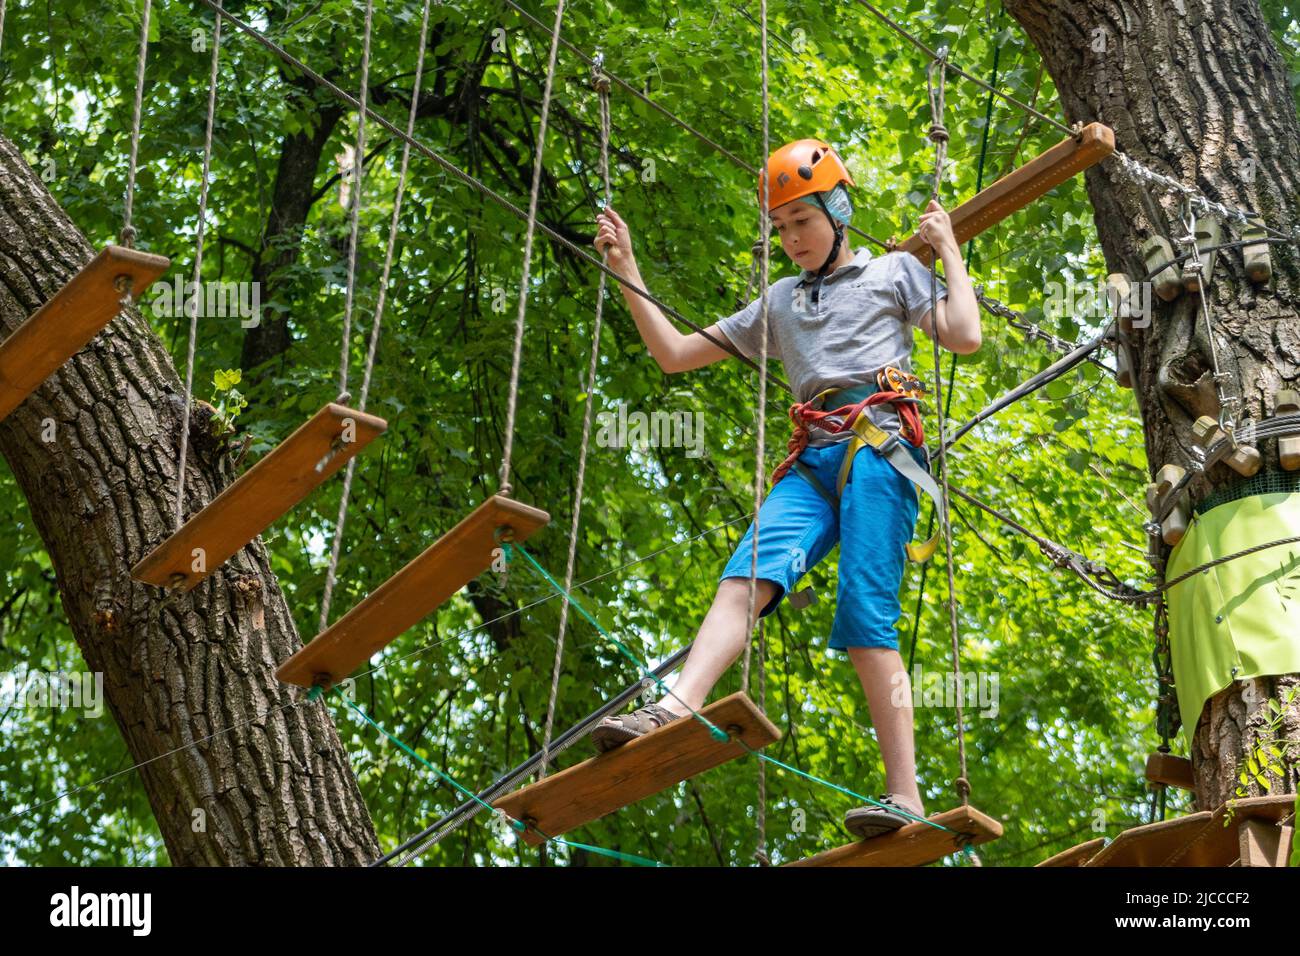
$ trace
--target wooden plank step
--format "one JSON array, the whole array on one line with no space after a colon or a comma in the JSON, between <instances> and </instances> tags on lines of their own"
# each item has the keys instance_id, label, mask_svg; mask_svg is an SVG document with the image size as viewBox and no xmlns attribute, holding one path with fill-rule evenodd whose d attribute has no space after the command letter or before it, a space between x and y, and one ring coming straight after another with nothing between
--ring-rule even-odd
<instances>
[{"instance_id":1,"label":"wooden plank step","mask_svg":"<svg viewBox=\"0 0 1300 956\"><path fill-rule=\"evenodd\" d=\"M960 245L996 224L1040 197L1056 186L1112 154L1115 148L1114 132L1104 124L1092 123L1082 128L1080 139L1068 137L1039 156L1003 177L951 211L950 216L956 241ZM896 248L909 252L926 265L930 264L933 248L914 233Z\"/></svg>"},{"instance_id":2,"label":"wooden plank step","mask_svg":"<svg viewBox=\"0 0 1300 956\"><path fill-rule=\"evenodd\" d=\"M386 420L330 402L260 460L132 568L132 577L146 583L189 591L301 501L387 428Z\"/></svg>"},{"instance_id":3,"label":"wooden plank step","mask_svg":"<svg viewBox=\"0 0 1300 956\"><path fill-rule=\"evenodd\" d=\"M1293 828L1255 819L1243 820L1238 829L1239 845L1239 862L1241 866L1254 867L1287 867L1293 836Z\"/></svg>"},{"instance_id":4,"label":"wooden plank step","mask_svg":"<svg viewBox=\"0 0 1300 956\"><path fill-rule=\"evenodd\" d=\"M981 845L1001 837L1003 828L1000 822L969 806L962 806L927 817L928 820L947 828L942 830L925 822L910 823L892 832L825 851L814 856L784 864L791 867L836 867L919 866L935 862L961 849L957 836L969 837L968 845Z\"/></svg>"},{"instance_id":5,"label":"wooden plank step","mask_svg":"<svg viewBox=\"0 0 1300 956\"><path fill-rule=\"evenodd\" d=\"M1238 829L1242 821L1251 819L1277 823L1294 810L1294 795L1283 795L1240 799L1211 811L1203 811L1126 830L1083 865L1088 867L1177 866L1225 867L1235 862L1240 854ZM1224 819L1231 811L1233 823L1225 828Z\"/></svg>"},{"instance_id":6,"label":"wooden plank step","mask_svg":"<svg viewBox=\"0 0 1300 956\"><path fill-rule=\"evenodd\" d=\"M121 300L124 294L118 287L120 279L130 279L133 298L138 302L145 291L170 265L168 258L109 244L0 344L0 420L4 419L53 373L82 349L121 311Z\"/></svg>"},{"instance_id":7,"label":"wooden plank step","mask_svg":"<svg viewBox=\"0 0 1300 956\"><path fill-rule=\"evenodd\" d=\"M748 753L735 738L724 743L714 740L708 727L689 714L636 739L498 799L493 805L531 828L520 836L534 846L545 840L537 831L555 837L658 793L685 780ZM765 717L742 691L704 707L699 713L719 728L733 734L755 751L781 738L781 731Z\"/></svg>"},{"instance_id":8,"label":"wooden plank step","mask_svg":"<svg viewBox=\"0 0 1300 956\"><path fill-rule=\"evenodd\" d=\"M491 566L494 549L501 547L496 536L498 529L510 528L514 541L521 543L551 520L548 513L497 494L486 501L342 617L287 660L275 672L279 680L304 687L331 686L341 680L378 651L436 609L468 583Z\"/></svg>"},{"instance_id":9,"label":"wooden plank step","mask_svg":"<svg viewBox=\"0 0 1300 956\"><path fill-rule=\"evenodd\" d=\"M1105 846L1107 840L1103 837L1099 837L1061 852L1037 864L1038 867L1078 867L1083 865Z\"/></svg>"},{"instance_id":10,"label":"wooden plank step","mask_svg":"<svg viewBox=\"0 0 1300 956\"><path fill-rule=\"evenodd\" d=\"M1195 782L1190 759L1167 753L1155 752L1149 755L1145 771L1146 779L1152 783L1161 784L1191 791L1195 791Z\"/></svg>"}]
</instances>

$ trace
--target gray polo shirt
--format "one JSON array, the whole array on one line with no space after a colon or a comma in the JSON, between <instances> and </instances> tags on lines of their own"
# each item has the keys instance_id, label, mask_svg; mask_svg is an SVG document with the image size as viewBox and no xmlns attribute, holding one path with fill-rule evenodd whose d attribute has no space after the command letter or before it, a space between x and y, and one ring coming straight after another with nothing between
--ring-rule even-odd
<instances>
[{"instance_id":1,"label":"gray polo shirt","mask_svg":"<svg viewBox=\"0 0 1300 956\"><path fill-rule=\"evenodd\" d=\"M930 309L930 270L909 253L897 252L875 257L863 247L848 265L841 266L823 280L816 302L812 297L814 272L805 269L800 276L777 279L769 288L768 355L780 359L799 403L804 402L826 389L874 383L874 372L886 364L910 370L915 327ZM740 353L757 360L761 346L761 301L757 298L740 311L719 321L719 327ZM889 404L868 408L872 422L884 430L895 434L900 427L897 414ZM809 444L816 446L849 439L851 431L836 435L814 427ZM946 286L938 279L937 297L947 297Z\"/></svg>"}]
</instances>

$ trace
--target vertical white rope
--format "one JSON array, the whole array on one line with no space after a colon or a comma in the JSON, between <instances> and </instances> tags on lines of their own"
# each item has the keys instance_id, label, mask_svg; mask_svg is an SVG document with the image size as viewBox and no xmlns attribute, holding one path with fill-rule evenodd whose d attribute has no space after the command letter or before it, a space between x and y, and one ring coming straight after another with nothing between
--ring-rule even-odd
<instances>
[{"instance_id":1,"label":"vertical white rope","mask_svg":"<svg viewBox=\"0 0 1300 956\"><path fill-rule=\"evenodd\" d=\"M770 243L770 184L768 178L768 158L770 154L770 127L768 25L767 1L760 1L762 128L762 148L760 222L761 257L760 262L760 313L761 345L759 361L759 378L754 495L754 519L747 607L746 647L750 645L755 624L760 513L766 482L765 445L769 309ZM760 859L766 859L765 814L765 761L758 761L757 850ZM765 702L764 682L764 629L759 627L759 663L757 679L760 686L759 699ZM743 685L748 689L749 674L742 674ZM749 660L747 653L745 664L747 673Z\"/></svg>"},{"instance_id":2,"label":"vertical white rope","mask_svg":"<svg viewBox=\"0 0 1300 956\"><path fill-rule=\"evenodd\" d=\"M138 52L127 188L125 197L123 226L120 236L120 244L128 248L133 248L137 232L132 225L133 205L136 180L142 109L143 89L147 56L149 28L151 9L151 0L144 0L143 6L141 31Z\"/></svg>"},{"instance_id":3,"label":"vertical white rope","mask_svg":"<svg viewBox=\"0 0 1300 956\"><path fill-rule=\"evenodd\" d=\"M364 22L363 47L357 117L357 142L352 169L351 217L348 253L348 274L341 345L338 403L345 404L351 399L348 390L350 344L352 313L354 304L359 240L359 221L362 204L363 172L365 149L365 129L368 95L368 79L373 17L373 0L367 0Z\"/></svg>"},{"instance_id":4,"label":"vertical white rope","mask_svg":"<svg viewBox=\"0 0 1300 956\"><path fill-rule=\"evenodd\" d=\"M934 371L936 383L935 396L939 441L940 500L938 504L940 523L944 537L954 686L961 688L959 638L952 552L945 416L937 307L937 280L936 267L938 253L932 249L930 260L931 286L930 290ZM935 147L935 164L931 199L938 200L946 159L948 132L943 123L947 48L943 47L926 74L932 114L929 136ZM960 693L956 700L957 739L959 760L959 775L954 785L964 806L969 804L970 785L967 770L962 702ZM939 75L937 90L933 78L937 67Z\"/></svg>"},{"instance_id":5,"label":"vertical white rope","mask_svg":"<svg viewBox=\"0 0 1300 956\"><path fill-rule=\"evenodd\" d=\"M418 111L422 77L426 51L430 0L424 0L416 69L398 179L386 245L384 262L367 350L360 396L357 408L361 413L366 411L393 261L396 240L407 181L410 153L410 144ZM337 581L337 574L357 460L353 456L347 464L323 593L319 628L323 631L327 626L332 597Z\"/></svg>"},{"instance_id":6,"label":"vertical white rope","mask_svg":"<svg viewBox=\"0 0 1300 956\"><path fill-rule=\"evenodd\" d=\"M606 282L606 274L601 272L598 279L596 304L592 328L592 341L586 385L586 398L564 584L564 593L571 593L576 563L576 553L585 484L585 474L589 451L590 432L595 400ZM568 617L569 601L561 601L557 643L545 723L539 779L545 779L548 768ZM609 80L599 68L604 58L598 54L597 65L593 67L593 80L597 88L600 117L600 171L603 189L604 206L608 209L612 196L608 161L610 130ZM603 257L607 260L608 247Z\"/></svg>"},{"instance_id":7,"label":"vertical white rope","mask_svg":"<svg viewBox=\"0 0 1300 956\"><path fill-rule=\"evenodd\" d=\"M198 304L201 294L201 279L212 150L222 20L218 15L215 20L212 57L210 71L198 219L196 230L196 246L193 275L194 297L190 299L182 298L190 319L188 336L187 355L175 509L175 526L178 531L183 523L185 481L198 319Z\"/></svg>"},{"instance_id":8,"label":"vertical white rope","mask_svg":"<svg viewBox=\"0 0 1300 956\"><path fill-rule=\"evenodd\" d=\"M530 272L546 134L565 0L558 0L552 34L535 151L529 203L509 389L504 445L500 471L500 494L509 495L512 490L510 474L518 396L518 388L524 331L530 280Z\"/></svg>"}]
</instances>

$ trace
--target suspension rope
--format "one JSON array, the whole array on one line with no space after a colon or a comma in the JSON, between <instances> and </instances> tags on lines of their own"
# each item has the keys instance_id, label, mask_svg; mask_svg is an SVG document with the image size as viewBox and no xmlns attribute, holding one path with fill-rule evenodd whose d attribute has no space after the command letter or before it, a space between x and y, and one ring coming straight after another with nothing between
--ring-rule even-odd
<instances>
[{"instance_id":1,"label":"suspension rope","mask_svg":"<svg viewBox=\"0 0 1300 956\"><path fill-rule=\"evenodd\" d=\"M221 18L215 17L208 95L198 219L196 230L196 248L193 274L194 294L192 299L185 300L185 307L190 319L188 337L186 366L175 507L175 528L179 531L183 523L185 482L198 320L198 305L202 290L201 279L211 162L221 34Z\"/></svg>"},{"instance_id":2,"label":"suspension rope","mask_svg":"<svg viewBox=\"0 0 1300 956\"><path fill-rule=\"evenodd\" d=\"M759 239L755 247L759 253L757 261L760 302L760 368L766 368L768 356L770 241L770 184L768 180L767 159L770 153L770 113L768 80L767 11L766 0L760 0L761 24L761 98L763 167L760 171ZM766 481L765 444L766 414L766 378L760 377L755 413L756 425L755 448L756 459L753 492L755 514L751 544L751 569L747 590L746 643L742 672L742 686L747 692L749 685L750 653L755 626L758 552L761 510Z\"/></svg>"},{"instance_id":3,"label":"suspension rope","mask_svg":"<svg viewBox=\"0 0 1300 956\"><path fill-rule=\"evenodd\" d=\"M347 404L351 398L348 388L350 359L352 315L354 304L359 241L359 223L363 197L363 172L365 152L365 125L367 112L368 84L373 15L373 0L367 0L364 20L363 41L357 121L357 143L351 169L352 184L348 254L348 273L340 351L339 387L337 401L341 404Z\"/></svg>"},{"instance_id":4,"label":"suspension rope","mask_svg":"<svg viewBox=\"0 0 1300 956\"><path fill-rule=\"evenodd\" d=\"M133 248L137 233L132 223L134 195L136 182L144 81L147 56L151 4L151 0L143 0L141 28L138 52L128 173L124 207L124 221L119 240L121 245L128 248Z\"/></svg>"},{"instance_id":5,"label":"suspension rope","mask_svg":"<svg viewBox=\"0 0 1300 956\"><path fill-rule=\"evenodd\" d=\"M1212 211L1244 223L1256 217L1256 213L1212 201L1196 190L1153 170L1117 149L1112 154L1124 170L1137 179L1160 186L1169 191L1189 198L1207 212ZM1029 105L997 89L991 84L947 62L945 57L944 70L953 72L1028 114L1072 136L1077 136L1078 130L1050 117ZM867 0L856 0L860 5L869 11L879 20L922 52L932 61L939 59L939 55L916 36ZM1300 240L1300 227L1294 227L1289 234L1265 225L1265 230L1275 236L1294 241Z\"/></svg>"},{"instance_id":6,"label":"suspension rope","mask_svg":"<svg viewBox=\"0 0 1300 956\"><path fill-rule=\"evenodd\" d=\"M930 311L933 330L933 358L936 389L940 484L939 521L944 537L954 686L961 687L959 637L954 576L947 459L946 425L943 404L943 382L937 302L937 261L939 257L936 251L930 258ZM945 171L949 133L943 123L944 112L945 72L948 50L946 46L941 48L927 70L927 83L932 119L928 135L935 148L935 161L931 199L937 203ZM963 806L969 805L970 787L967 769L962 701L956 700L956 732L959 762L959 776L954 783Z\"/></svg>"},{"instance_id":7,"label":"suspension rope","mask_svg":"<svg viewBox=\"0 0 1300 956\"><path fill-rule=\"evenodd\" d=\"M572 594L561 590L561 586L532 555L529 551L517 543L506 541L506 555L518 553L556 589L588 622L647 678L651 680L667 695L672 697L688 709L691 716L707 728L712 739L716 741L737 743L751 755L797 774L807 779L870 804L885 807L880 801L859 794L831 782L788 765L750 747L743 739L720 728L682 699L629 648L600 624ZM926 824L934 828L951 832L949 828L932 820L922 818L903 811L895 811L909 819Z\"/></svg>"},{"instance_id":8,"label":"suspension rope","mask_svg":"<svg viewBox=\"0 0 1300 956\"><path fill-rule=\"evenodd\" d=\"M404 141L397 184L386 244L384 261L366 354L361 391L357 408L360 413L366 411L394 256L396 241L407 181L410 153L410 141ZM356 458L352 456L347 463L323 591L319 627L320 632L326 629L335 586L356 467ZM412 135L418 112L427 41L430 0L424 0L416 68L406 129L408 138ZM358 170L362 164L360 133L356 159ZM355 272L350 266L349 293L350 298ZM360 183L357 179L356 205L361 203ZM352 262L356 263L354 250ZM346 375L346 359L343 366Z\"/></svg>"},{"instance_id":9,"label":"suspension rope","mask_svg":"<svg viewBox=\"0 0 1300 956\"><path fill-rule=\"evenodd\" d=\"M732 151L721 145L678 115L648 97L634 86L602 67L613 83L657 112L672 123L690 134L733 164L756 178L759 170ZM506 4L532 25L543 31L549 32L550 28L512 0L503 0ZM595 62L594 57L561 36L561 44L589 66ZM848 229L884 250L888 250L889 244L850 224Z\"/></svg>"},{"instance_id":10,"label":"suspension rope","mask_svg":"<svg viewBox=\"0 0 1300 956\"><path fill-rule=\"evenodd\" d=\"M1076 131L1063 123L1043 113L1015 98L997 89L987 82L963 70L948 62L946 55L941 56L940 52L933 50L918 38L872 4L866 0L856 1L892 30L919 49L932 62L942 60L944 72L951 71L1002 99L1008 103L1072 136L1076 135Z\"/></svg>"},{"instance_id":11,"label":"suspension rope","mask_svg":"<svg viewBox=\"0 0 1300 956\"><path fill-rule=\"evenodd\" d=\"M500 469L500 494L509 495L512 490L510 475L518 397L518 390L526 314L530 282L530 274L534 237L537 225L537 211L544 158L545 142L565 0L558 0L552 33L535 148L527 220L508 397L504 445Z\"/></svg>"},{"instance_id":12,"label":"suspension rope","mask_svg":"<svg viewBox=\"0 0 1300 956\"><path fill-rule=\"evenodd\" d=\"M724 337L718 338L645 289L625 279L581 246L545 222L537 221L536 227L579 259L605 273L630 291L657 306L663 311L751 368L757 368L757 364L739 351ZM412 148L432 161L445 171L520 219L526 221L527 213L496 191L459 167L425 144L411 137L406 137L401 130L368 106L365 111L371 120L395 136L410 142ZM240 30L340 100L356 108L360 105L356 99L325 78L261 33L228 12L221 9L221 14ZM788 384L767 372L771 382L788 393L794 394ZM215 0L199 0L214 10L219 10Z\"/></svg>"},{"instance_id":13,"label":"suspension rope","mask_svg":"<svg viewBox=\"0 0 1300 956\"><path fill-rule=\"evenodd\" d=\"M592 342L587 375L585 404L565 574L565 591L571 590L574 576L592 421L596 390L606 284L606 275L602 272L598 277L596 300L592 329ZM599 169L602 185L604 208L608 208L613 199L609 173L610 106L609 99L610 81L602 70L603 56L592 69L592 81L597 93L600 125ZM550 759L550 750L568 619L568 602L562 602L561 607L553 669L545 722L539 780L546 776ZM607 247L601 258L608 259Z\"/></svg>"},{"instance_id":14,"label":"suspension rope","mask_svg":"<svg viewBox=\"0 0 1300 956\"><path fill-rule=\"evenodd\" d=\"M0 0L0 51L3 51L3 31L5 20L6 4L6 0Z\"/></svg>"},{"instance_id":15,"label":"suspension rope","mask_svg":"<svg viewBox=\"0 0 1300 956\"><path fill-rule=\"evenodd\" d=\"M161 759L238 729L263 720L268 716L297 706L307 700L306 695L288 704L273 706L244 721L220 729L200 739L146 759L124 769L58 794L47 800L0 818L0 824L88 789L96 787L126 773L130 773ZM431 642L407 654L387 658L369 670L357 675L358 680L378 673L398 662L415 658L435 648L461 639L559 597L559 593L552 590L541 598L440 640ZM752 515L743 515L645 555L582 581L575 586L575 590L581 590L598 581L690 544L749 519ZM611 709L622 707L620 702ZM597 719L603 718L604 712Z\"/></svg>"},{"instance_id":16,"label":"suspension rope","mask_svg":"<svg viewBox=\"0 0 1300 956\"><path fill-rule=\"evenodd\" d=\"M1196 227L1197 223L1196 204L1188 197L1184 197L1180 204L1180 219L1187 233L1183 236L1177 237L1177 241L1189 247L1189 258L1188 267L1199 276L1200 291L1197 297L1212 360L1213 382L1219 407L1218 424L1228 430L1233 430L1235 421L1228 418L1229 408L1241 402L1241 396L1227 396L1224 390L1224 381L1229 375L1221 370L1218 355L1214 325L1209 306L1209 287L1212 277L1205 273L1204 264L1197 246Z\"/></svg>"},{"instance_id":17,"label":"suspension rope","mask_svg":"<svg viewBox=\"0 0 1300 956\"><path fill-rule=\"evenodd\" d=\"M1179 197L1181 202L1189 203L1207 214L1214 213L1227 220L1234 220L1242 224L1249 224L1253 221L1273 237L1292 242L1300 240L1300 229L1294 228L1288 233L1269 226L1258 219L1258 213L1211 200L1195 189L1186 185L1171 177L1158 172L1137 160L1116 149L1113 155L1123 172L1129 175L1139 190L1145 191L1147 185L1159 186L1168 193Z\"/></svg>"},{"instance_id":18,"label":"suspension rope","mask_svg":"<svg viewBox=\"0 0 1300 956\"><path fill-rule=\"evenodd\" d=\"M922 563L913 618L913 630L909 644L907 673L913 673L923 604L930 562ZM982 190L985 166L990 139L994 102L994 96L991 92L987 98L976 179L976 195ZM1002 44L998 43L994 48L990 85L996 86ZM968 270L973 263L975 240L973 236L966 244L966 261ZM951 406L955 390L950 387L943 406L942 414L946 419L951 413ZM927 527L923 540L931 539L936 515L933 508L927 517ZM959 355L955 352L950 355L949 380L954 382ZM976 299L983 306L983 287L976 287ZM992 33L993 24L991 17L987 25Z\"/></svg>"},{"instance_id":19,"label":"suspension rope","mask_svg":"<svg viewBox=\"0 0 1300 956\"><path fill-rule=\"evenodd\" d=\"M762 150L763 166L760 176L762 194L759 211L761 253L759 262L760 304L760 367L766 369L768 362L770 255L771 251L770 184L767 165L770 152L770 117L768 19L767 0L760 0L762 130ZM766 428L767 380L760 375L756 414L757 431L754 488L754 517L751 556L751 570L748 584L746 628L746 647L742 684L748 691L750 652L755 627L758 556L761 511L766 483L765 438ZM756 852L760 860L766 860L764 762L760 760L757 764L758 776L758 800ZM757 677L760 688L766 685L762 647ZM759 640L763 639L763 629L759 627Z\"/></svg>"}]
</instances>

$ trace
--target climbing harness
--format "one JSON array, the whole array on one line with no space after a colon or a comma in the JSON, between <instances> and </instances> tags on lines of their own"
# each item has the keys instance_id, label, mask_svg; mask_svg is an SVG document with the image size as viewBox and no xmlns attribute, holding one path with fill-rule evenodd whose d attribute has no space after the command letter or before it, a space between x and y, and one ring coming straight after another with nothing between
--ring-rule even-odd
<instances>
[{"instance_id":1,"label":"climbing harness","mask_svg":"<svg viewBox=\"0 0 1300 956\"><path fill-rule=\"evenodd\" d=\"M919 409L920 397L925 391L925 385L912 372L893 366L886 366L875 372L876 383L823 391L807 402L792 405L789 412L795 431L788 443L788 457L772 472L774 485L792 469L811 484L836 512L851 473L854 457L863 447L870 446L915 486L919 505L921 491L936 503L939 498L939 490L927 468L922 467L903 443L904 439L916 448L924 448L924 433ZM813 471L798 460L810 441L810 428L815 425L831 433L852 432L839 474L835 493L824 487ZM889 433L876 426L864 412L866 408L892 402L898 413L901 425L898 433ZM938 534L921 543L909 543L906 548L909 559L917 563L927 561L937 548ZM844 403L830 409L825 406L832 402Z\"/></svg>"}]
</instances>

